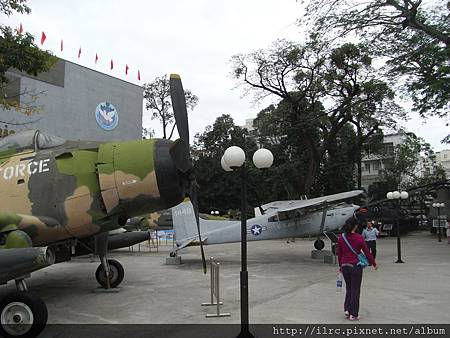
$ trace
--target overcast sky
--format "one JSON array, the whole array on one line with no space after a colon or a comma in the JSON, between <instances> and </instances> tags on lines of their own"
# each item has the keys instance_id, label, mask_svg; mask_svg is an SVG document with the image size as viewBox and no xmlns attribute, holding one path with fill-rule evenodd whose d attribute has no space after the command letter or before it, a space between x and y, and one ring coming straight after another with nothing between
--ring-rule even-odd
<instances>
[{"instance_id":1,"label":"overcast sky","mask_svg":"<svg viewBox=\"0 0 450 338\"><path fill-rule=\"evenodd\" d=\"M22 21L24 30L36 36L38 42L43 30L47 37L44 47L60 57L140 85L164 74L179 73L182 77L184 87L192 90L200 99L198 105L190 116L191 137L198 132L203 132L206 125L212 124L216 117L225 113L231 115L239 125L243 125L246 118L253 118L265 106L252 104L251 98L242 98L242 94L230 77L230 59L232 55L266 47L277 38L302 39L303 33L296 24L296 19L302 14L299 2L292 0L187 0L108 1L28 0L32 11L31 15L14 15L9 18L1 17L2 22L17 28ZM448 134L450 127L445 125L450 120L430 119L426 123L413 115L411 120L403 126L430 142L436 151L449 147L439 143ZM144 126L156 129L156 136L161 136L161 129L155 121L150 121L149 114L144 112ZM64 39L64 51L60 52L60 39ZM125 77L125 63L130 67L129 75ZM109 69L111 57L114 61L114 70ZM141 81L137 81L137 68L141 73ZM77 58L79 46L82 50L81 59ZM99 56L98 65L94 62L96 52Z\"/></svg>"}]
</instances>

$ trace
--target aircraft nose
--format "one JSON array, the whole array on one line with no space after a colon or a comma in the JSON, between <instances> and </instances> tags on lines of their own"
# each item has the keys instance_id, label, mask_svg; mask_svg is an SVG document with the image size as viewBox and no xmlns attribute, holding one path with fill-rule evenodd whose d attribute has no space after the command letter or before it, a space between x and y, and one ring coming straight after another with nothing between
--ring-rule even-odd
<instances>
[{"instance_id":1,"label":"aircraft nose","mask_svg":"<svg viewBox=\"0 0 450 338\"><path fill-rule=\"evenodd\" d=\"M155 170L158 188L162 201L166 208L169 208L179 204L183 201L185 194L185 184L181 174L177 169L169 152L170 147L174 143L168 140L162 139L156 142L155 149Z\"/></svg>"}]
</instances>

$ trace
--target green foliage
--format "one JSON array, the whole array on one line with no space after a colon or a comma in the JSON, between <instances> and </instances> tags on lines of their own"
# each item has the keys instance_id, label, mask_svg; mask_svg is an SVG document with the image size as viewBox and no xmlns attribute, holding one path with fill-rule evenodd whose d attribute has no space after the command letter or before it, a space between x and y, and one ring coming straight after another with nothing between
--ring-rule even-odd
<instances>
[{"instance_id":1,"label":"green foliage","mask_svg":"<svg viewBox=\"0 0 450 338\"><path fill-rule=\"evenodd\" d=\"M6 73L8 69L13 68L31 75L36 76L40 73L49 70L57 60L49 51L44 51L38 48L34 41L34 37L27 33L23 34L19 33L8 26L0 25L0 106L6 109L15 109L28 114L34 111L31 105L25 106L20 103L20 96L26 94L22 92L13 97L9 97L7 88L9 83ZM30 8L26 5L25 0L2 0L0 3L0 11L9 16L15 11L21 13L30 13ZM36 95L29 93L33 101Z\"/></svg>"},{"instance_id":2,"label":"green foliage","mask_svg":"<svg viewBox=\"0 0 450 338\"><path fill-rule=\"evenodd\" d=\"M27 14L31 13L31 9L27 6L26 1L28 0L0 0L0 12L6 14L4 15L10 16L13 12L17 12L22 14L26 13Z\"/></svg>"},{"instance_id":3,"label":"green foliage","mask_svg":"<svg viewBox=\"0 0 450 338\"><path fill-rule=\"evenodd\" d=\"M306 15L300 22L309 26L312 31L327 37L330 42L339 41L338 37L357 37L367 42L374 55L387 62L384 75L395 83L400 83L404 91L413 101L415 110L424 116L429 115L447 115L449 111L450 93L450 25L448 5L448 0L437 0L426 2L419 0L398 1L394 0L371 0L363 2L356 0L343 1L337 0L315 0L309 2L306 8Z\"/></svg>"},{"instance_id":4,"label":"green foliage","mask_svg":"<svg viewBox=\"0 0 450 338\"><path fill-rule=\"evenodd\" d=\"M356 144L359 150L380 127L386 125L393 126L403 113L394 102L394 93L385 82L381 80L378 73L372 66L371 58L367 46L347 43L330 50L325 42L321 41L321 35L315 34L306 43L300 44L283 40L279 40L266 50L259 50L246 55L235 55L232 59L234 77L243 88L245 93L253 93L256 99L264 98L268 95L274 95L281 99L278 105L270 111L271 117L264 110L256 122L262 141L281 139L277 141L290 151L287 155L291 163L300 161L299 180L292 181L300 185L293 190L305 195L311 192L321 169L342 128L350 122L356 126L359 140Z\"/></svg>"},{"instance_id":5,"label":"green foliage","mask_svg":"<svg viewBox=\"0 0 450 338\"><path fill-rule=\"evenodd\" d=\"M405 189L424 184L445 180L445 171L435 164L435 156L429 144L425 142L422 138L418 137L411 133L404 133L403 142L395 147L393 154L387 154L383 160L385 168L382 172L381 181L384 181L387 188L396 190L400 188ZM432 166L431 174L424 174L424 169L420 163L423 163L427 166Z\"/></svg>"},{"instance_id":6,"label":"green foliage","mask_svg":"<svg viewBox=\"0 0 450 338\"><path fill-rule=\"evenodd\" d=\"M203 134L196 134L193 152L195 161L194 169L196 173L197 181L200 186L199 204L201 211L208 212L212 210L219 210L221 214L225 214L231 209L240 209L240 179L239 172L225 172L221 166L221 158L227 148L233 145L241 147L245 152L247 157L246 161L246 165L248 169L247 190L249 207L262 204L263 197L262 194L267 193L265 177L265 173L261 170L256 169L251 162L253 154L257 149L256 142L250 136L247 130L235 125L233 119L228 115L223 115L217 118L213 126L208 126Z\"/></svg>"},{"instance_id":7,"label":"green foliage","mask_svg":"<svg viewBox=\"0 0 450 338\"><path fill-rule=\"evenodd\" d=\"M164 75L160 77L156 77L153 82L144 85L144 98L146 101L146 109L150 111L152 115L151 119L157 119L161 122L164 139L171 139L176 126L174 119L170 94L170 85L168 75ZM189 90L185 90L186 108L192 111L198 102L198 97ZM168 129L171 124L172 127L169 135L168 133Z\"/></svg>"},{"instance_id":8,"label":"green foliage","mask_svg":"<svg viewBox=\"0 0 450 338\"><path fill-rule=\"evenodd\" d=\"M6 71L10 68L14 68L27 73L36 77L40 72L47 71L56 61L56 57L52 56L49 52L39 49L34 42L34 37L30 34L19 34L9 27L2 26L0 29L1 33L0 44L0 82L3 83L9 82L5 75Z\"/></svg>"},{"instance_id":9,"label":"green foliage","mask_svg":"<svg viewBox=\"0 0 450 338\"><path fill-rule=\"evenodd\" d=\"M355 131L351 124L346 124L340 131L337 136L334 143L328 148L327 155L323 162L317 184L317 195L325 195L337 193L354 189L355 185L354 177L355 159L354 153L357 140Z\"/></svg>"}]
</instances>

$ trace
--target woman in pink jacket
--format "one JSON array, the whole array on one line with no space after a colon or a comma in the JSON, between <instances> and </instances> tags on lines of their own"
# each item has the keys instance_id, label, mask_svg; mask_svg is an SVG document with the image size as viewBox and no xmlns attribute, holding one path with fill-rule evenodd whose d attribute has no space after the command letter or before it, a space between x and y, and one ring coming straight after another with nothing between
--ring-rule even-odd
<instances>
[{"instance_id":1,"label":"woman in pink jacket","mask_svg":"<svg viewBox=\"0 0 450 338\"><path fill-rule=\"evenodd\" d=\"M339 265L345 281L346 287L346 291L344 307L345 316L350 320L359 320L359 310L360 290L363 272L363 268L357 265L359 260L357 254L363 251L372 267L377 270L377 265L366 244L362 236L356 232L358 225L356 222L347 222L344 226L344 234L340 235L338 240L337 249ZM345 235L345 237L353 249L352 251L341 236Z\"/></svg>"}]
</instances>

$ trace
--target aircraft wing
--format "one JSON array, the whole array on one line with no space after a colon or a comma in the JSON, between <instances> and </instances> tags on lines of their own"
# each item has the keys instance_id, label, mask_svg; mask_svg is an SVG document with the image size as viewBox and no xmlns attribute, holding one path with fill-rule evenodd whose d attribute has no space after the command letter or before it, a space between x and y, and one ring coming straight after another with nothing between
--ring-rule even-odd
<instances>
[{"instance_id":1,"label":"aircraft wing","mask_svg":"<svg viewBox=\"0 0 450 338\"><path fill-rule=\"evenodd\" d=\"M354 197L361 195L365 193L363 190L355 190L336 194L316 198L305 200L299 200L277 201L266 204L261 207L266 213L267 211L286 212L296 210L302 210L306 211L309 209L315 209L313 210L321 209L323 206Z\"/></svg>"}]
</instances>

